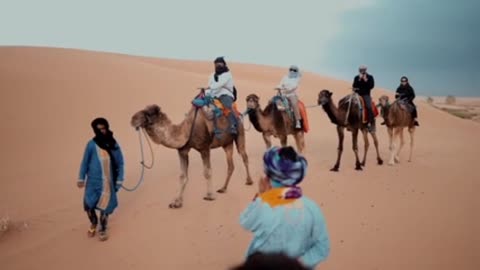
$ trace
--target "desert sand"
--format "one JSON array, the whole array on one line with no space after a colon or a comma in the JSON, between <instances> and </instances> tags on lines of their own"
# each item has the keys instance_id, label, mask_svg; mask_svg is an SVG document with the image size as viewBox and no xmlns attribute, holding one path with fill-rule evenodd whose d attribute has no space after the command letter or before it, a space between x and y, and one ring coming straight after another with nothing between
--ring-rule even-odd
<instances>
[{"instance_id":1,"label":"desert sand","mask_svg":"<svg viewBox=\"0 0 480 270\"><path fill-rule=\"evenodd\" d=\"M176 152L154 144L155 167L146 172L145 182L135 193L119 192L120 204L110 221L110 239L106 242L86 238L88 220L82 208L83 191L76 187L77 175L85 144L93 136L89 121L100 115L109 119L114 134L122 147L126 161L126 185L134 186L140 174L140 153L137 134L129 123L132 115L149 104L158 104L175 123L182 120L198 87L206 84L213 63L159 59L56 48L2 47L0 51L0 114L2 118L0 148L0 217L9 217L9 230L0 234L0 266L1 270L47 269L51 270L76 269L225 269L242 261L251 236L238 223L239 215L251 200L258 187L244 185L245 173L239 156L235 155L236 167L228 193L217 195L217 201L211 202L202 200L205 188L199 154L191 153L190 181L182 209L172 210L167 207L178 187L179 164ZM306 155L310 165L307 178L302 185L306 194L320 204L326 218L332 245L330 257L317 269L423 269L480 269L480 171L478 165L480 150L480 125L436 109L418 100L421 127L417 131L413 162L407 163L407 146L402 154L402 163L393 167L376 165L373 144L370 149L366 169L361 172L355 171L350 135L346 137L343 161L339 174L328 171L336 158L337 138L335 128L320 108L309 109L310 132L306 136ZM251 93L259 94L263 105L273 94L272 87L278 83L286 69L229 62L239 93L238 107L245 109L245 97ZM335 103L347 93L351 83L305 72L299 94L306 105L315 105L318 91L325 89L333 90ZM261 135L252 128L247 135L247 146L253 177L258 178L262 172L261 157L265 148ZM221 187L227 170L223 150L215 150L212 155L215 188ZM383 126L378 126L382 158L386 160L388 155L387 132ZM377 88L373 92L376 101L380 95L391 92Z\"/></svg>"}]
</instances>

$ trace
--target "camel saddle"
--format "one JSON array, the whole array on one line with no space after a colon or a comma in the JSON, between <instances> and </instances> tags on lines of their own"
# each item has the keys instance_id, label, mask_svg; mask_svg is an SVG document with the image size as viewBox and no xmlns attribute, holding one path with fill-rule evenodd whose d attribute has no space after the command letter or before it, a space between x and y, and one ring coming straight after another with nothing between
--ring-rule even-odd
<instances>
[{"instance_id":1,"label":"camel saddle","mask_svg":"<svg viewBox=\"0 0 480 270\"><path fill-rule=\"evenodd\" d=\"M356 95L359 99L360 103L360 110L362 114L362 121L365 125L368 121L368 111L367 111L364 99L359 95L358 94ZM378 109L375 103L372 98L372 108L374 117L376 117L380 114L379 113Z\"/></svg>"},{"instance_id":2,"label":"camel saddle","mask_svg":"<svg viewBox=\"0 0 480 270\"><path fill-rule=\"evenodd\" d=\"M286 111L292 121L296 121L295 120L294 112L289 99L285 97L278 95L277 95L272 98L270 102L274 104L279 111ZM298 107L300 112L301 118L300 120L302 129L306 133L308 133L309 129L309 125L306 107L305 107L304 103L300 100L299 99L297 105Z\"/></svg>"},{"instance_id":3,"label":"camel saddle","mask_svg":"<svg viewBox=\"0 0 480 270\"><path fill-rule=\"evenodd\" d=\"M192 100L192 105L197 108L202 108L206 115L209 120L219 119L222 115L226 117L231 112L228 108L224 106L220 100L206 95L200 95L196 97ZM233 105L234 114L239 118L240 114L236 102L234 102Z\"/></svg>"}]
</instances>

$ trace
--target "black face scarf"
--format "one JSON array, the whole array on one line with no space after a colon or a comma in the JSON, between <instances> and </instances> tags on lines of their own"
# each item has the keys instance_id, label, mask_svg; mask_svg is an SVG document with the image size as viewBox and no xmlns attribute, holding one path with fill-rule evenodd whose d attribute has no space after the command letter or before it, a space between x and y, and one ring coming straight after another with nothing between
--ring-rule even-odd
<instances>
[{"instance_id":1,"label":"black face scarf","mask_svg":"<svg viewBox=\"0 0 480 270\"><path fill-rule=\"evenodd\" d=\"M215 67L215 71L214 78L217 83L218 81L218 77L222 74L226 72L229 72L229 68L226 66L217 66Z\"/></svg>"},{"instance_id":2,"label":"black face scarf","mask_svg":"<svg viewBox=\"0 0 480 270\"><path fill-rule=\"evenodd\" d=\"M112 167L113 179L115 185L118 175L118 167L115 159L113 155L112 151L118 149L117 143L113 136L113 132L109 128L109 124L107 120L103 118L97 118L91 122L91 126L95 134L94 141L99 148L106 150L110 157ZM103 125L106 129L106 134L104 134L98 129L98 125Z\"/></svg>"}]
</instances>

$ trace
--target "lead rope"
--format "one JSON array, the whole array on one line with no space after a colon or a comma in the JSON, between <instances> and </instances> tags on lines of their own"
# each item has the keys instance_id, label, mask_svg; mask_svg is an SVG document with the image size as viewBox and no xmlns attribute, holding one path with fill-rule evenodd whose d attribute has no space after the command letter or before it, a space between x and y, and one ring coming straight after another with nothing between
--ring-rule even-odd
<instances>
[{"instance_id":1,"label":"lead rope","mask_svg":"<svg viewBox=\"0 0 480 270\"><path fill-rule=\"evenodd\" d=\"M145 168L150 169L152 169L154 164L154 158L153 149L149 140L146 134L145 135L145 130L142 129L145 137L149 146L151 154L151 158L152 160L151 165L146 165L144 159L144 155L142 137L142 133L138 128L137 130L138 134L141 153L141 163L140 161L141 167L141 172L140 177L136 185L132 188L129 188L125 187L122 183L121 188L129 192L132 192L138 189L138 188L144 180L144 176Z\"/></svg>"}]
</instances>

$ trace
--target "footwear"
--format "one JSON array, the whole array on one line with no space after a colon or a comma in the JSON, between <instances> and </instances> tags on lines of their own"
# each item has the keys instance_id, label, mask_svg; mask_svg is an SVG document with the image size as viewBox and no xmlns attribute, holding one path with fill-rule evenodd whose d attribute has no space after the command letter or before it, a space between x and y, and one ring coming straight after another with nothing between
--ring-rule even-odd
<instances>
[{"instance_id":1,"label":"footwear","mask_svg":"<svg viewBox=\"0 0 480 270\"><path fill-rule=\"evenodd\" d=\"M96 229L97 225L92 224L90 227L90 228L87 232L88 237L92 238L93 237L94 237L96 233Z\"/></svg>"},{"instance_id":2,"label":"footwear","mask_svg":"<svg viewBox=\"0 0 480 270\"><path fill-rule=\"evenodd\" d=\"M106 230L100 230L99 233L99 239L100 241L104 241L108 240L108 235Z\"/></svg>"},{"instance_id":3,"label":"footwear","mask_svg":"<svg viewBox=\"0 0 480 270\"><path fill-rule=\"evenodd\" d=\"M382 121L381 125L385 125L387 123L383 122Z\"/></svg>"}]
</instances>

